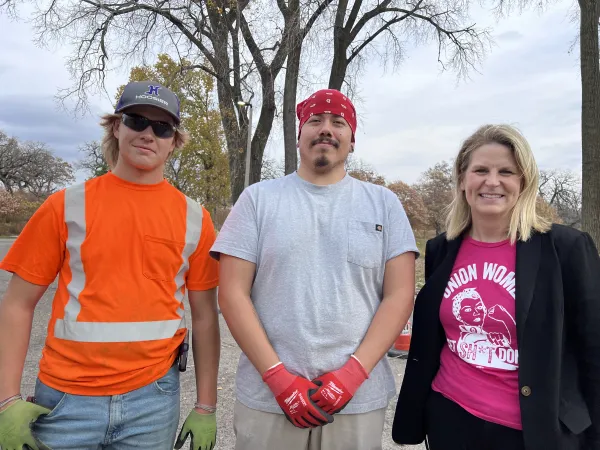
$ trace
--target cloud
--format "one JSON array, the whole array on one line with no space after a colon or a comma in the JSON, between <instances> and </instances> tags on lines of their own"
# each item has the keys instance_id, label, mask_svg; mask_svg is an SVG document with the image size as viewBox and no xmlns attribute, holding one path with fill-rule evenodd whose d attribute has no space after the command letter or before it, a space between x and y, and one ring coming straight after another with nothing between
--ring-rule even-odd
<instances>
[{"instance_id":1,"label":"cloud","mask_svg":"<svg viewBox=\"0 0 600 450\"><path fill-rule=\"evenodd\" d=\"M78 147L86 141L101 138L101 129L98 124L98 116L91 115L78 119L60 110L52 96L34 95L2 95L0 99L0 128L6 133L23 141L27 140L44 142L59 156L68 161L73 161L79 158Z\"/></svg>"},{"instance_id":2,"label":"cloud","mask_svg":"<svg viewBox=\"0 0 600 450\"><path fill-rule=\"evenodd\" d=\"M497 21L485 8L473 9L473 19L480 27L491 27L494 44L478 71L471 71L469 79L458 82L455 72L441 72L435 45L407 45L404 62L395 73L385 72L378 60L368 60L358 87L361 100L356 102L359 114L356 155L370 164L390 180L400 179L410 183L416 181L421 173L436 162L453 158L463 140L479 126L485 123L505 122L518 126L530 142L541 168L568 168L579 172L581 164L580 117L581 93L577 55L569 52L571 43L577 34L577 25L570 20L572 1L561 0L542 13L530 10ZM0 95L0 129L21 138L45 141L60 155L70 160L78 158L77 148L86 141L100 138L99 111L109 111L112 99L103 94L91 96L93 114L77 119L57 108L53 98L59 88L69 87L72 83L64 62L71 49L65 48L47 49L36 47L32 42L32 30L26 22L12 22L0 14L0 39L3 43L3 58L0 67L4 90ZM284 157L281 122L275 122L265 154L279 161ZM110 94L127 79L127 68L109 73L108 87Z\"/></svg>"},{"instance_id":3,"label":"cloud","mask_svg":"<svg viewBox=\"0 0 600 450\"><path fill-rule=\"evenodd\" d=\"M517 126L530 142L539 165L547 168L565 167L579 172L581 163L580 122L581 92L577 58L567 52L574 32L573 27L564 27L564 8L540 17L533 13L518 17L517 22L530 25L520 28L520 39L505 39L497 45L485 61L479 74L473 73L469 80L458 83L453 73L440 73L435 58L435 48L430 47L423 49L396 74L381 76L379 68L373 67L364 78L362 95L366 100L358 114L363 116L363 124L358 133L356 156L363 158L390 180L401 179L409 183L417 180L421 172L439 161L454 157L464 139L481 125L488 123L507 123ZM557 30L549 36L547 29Z\"/></svg>"},{"instance_id":4,"label":"cloud","mask_svg":"<svg viewBox=\"0 0 600 450\"><path fill-rule=\"evenodd\" d=\"M514 30L510 30L512 31L507 31L499 34L496 36L497 40L502 41L519 41L523 39L524 35L518 31Z\"/></svg>"}]
</instances>

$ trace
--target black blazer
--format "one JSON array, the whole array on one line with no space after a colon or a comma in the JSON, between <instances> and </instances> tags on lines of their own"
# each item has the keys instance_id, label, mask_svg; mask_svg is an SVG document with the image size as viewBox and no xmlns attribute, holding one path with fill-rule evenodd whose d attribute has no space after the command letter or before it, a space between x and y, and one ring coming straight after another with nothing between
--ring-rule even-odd
<instances>
[{"instance_id":1,"label":"black blazer","mask_svg":"<svg viewBox=\"0 0 600 450\"><path fill-rule=\"evenodd\" d=\"M589 234L559 225L554 225L548 233L534 233L527 242L518 241L517 248L515 295L519 358L520 405L525 445L526 450L600 450L600 257ZM400 444L417 444L423 442L427 434L426 413L425 408L433 380L439 368L441 350L446 341L445 334L439 319L440 304L463 237L448 242L443 234L427 242L425 265L426 283L417 296L413 318L413 331L406 369L396 408L392 432L393 441Z\"/></svg>"}]
</instances>

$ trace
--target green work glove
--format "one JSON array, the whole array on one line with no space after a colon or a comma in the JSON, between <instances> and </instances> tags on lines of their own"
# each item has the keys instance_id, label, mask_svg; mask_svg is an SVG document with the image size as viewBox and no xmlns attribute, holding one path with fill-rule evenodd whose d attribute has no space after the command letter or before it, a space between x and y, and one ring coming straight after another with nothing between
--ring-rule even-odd
<instances>
[{"instance_id":1,"label":"green work glove","mask_svg":"<svg viewBox=\"0 0 600 450\"><path fill-rule=\"evenodd\" d=\"M31 430L31 424L37 420L40 415L45 415L51 412L48 409L24 400L17 400L0 413L0 448L3 450L20 450L28 448L35 450L50 450L46 446L42 444L33 437Z\"/></svg>"},{"instance_id":2,"label":"green work glove","mask_svg":"<svg viewBox=\"0 0 600 450\"><path fill-rule=\"evenodd\" d=\"M180 449L191 433L191 441L190 450L213 450L216 444L216 437L217 429L215 413L207 414L202 414L192 410L185 421L175 444L175 449Z\"/></svg>"}]
</instances>

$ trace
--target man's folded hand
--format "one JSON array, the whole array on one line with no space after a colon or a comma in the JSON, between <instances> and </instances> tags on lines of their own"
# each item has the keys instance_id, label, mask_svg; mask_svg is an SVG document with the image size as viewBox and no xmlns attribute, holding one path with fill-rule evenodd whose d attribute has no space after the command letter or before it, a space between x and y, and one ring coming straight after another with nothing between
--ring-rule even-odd
<instances>
[{"instance_id":1,"label":"man's folded hand","mask_svg":"<svg viewBox=\"0 0 600 450\"><path fill-rule=\"evenodd\" d=\"M335 371L323 375L312 381L320 385L319 389L315 392L311 394L312 401L324 411L332 415L342 410L350 401L360 386L369 376L358 359L353 354L343 367Z\"/></svg>"},{"instance_id":2,"label":"man's folded hand","mask_svg":"<svg viewBox=\"0 0 600 450\"><path fill-rule=\"evenodd\" d=\"M310 397L310 393L319 390L318 385L302 377L291 374L282 363L280 363L266 371L263 375L263 380L269 387L279 405L290 422L299 428L311 428L321 426L333 422L333 418L313 403Z\"/></svg>"}]
</instances>

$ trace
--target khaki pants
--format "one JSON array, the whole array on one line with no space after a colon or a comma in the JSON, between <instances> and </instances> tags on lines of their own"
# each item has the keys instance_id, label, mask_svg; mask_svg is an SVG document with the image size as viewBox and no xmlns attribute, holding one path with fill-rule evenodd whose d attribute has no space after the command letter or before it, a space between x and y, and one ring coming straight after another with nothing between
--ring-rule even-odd
<instances>
[{"instance_id":1,"label":"khaki pants","mask_svg":"<svg viewBox=\"0 0 600 450\"><path fill-rule=\"evenodd\" d=\"M234 430L236 438L235 450L382 450L382 435L386 410L382 409L362 414L335 414L334 422L324 426L311 429L300 429L291 424L283 414L274 414L251 409L236 401L234 412Z\"/></svg>"}]
</instances>

